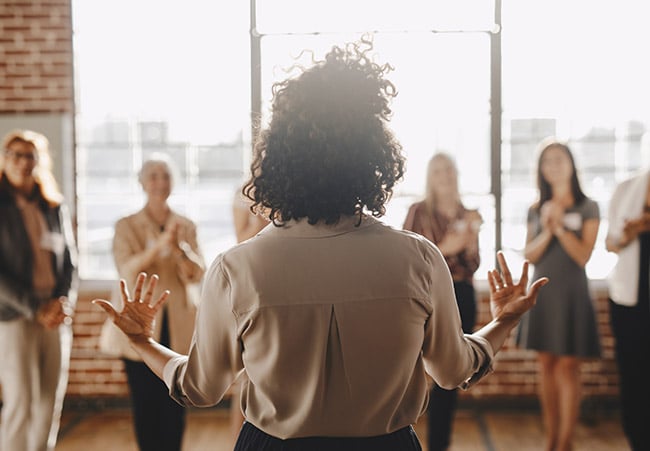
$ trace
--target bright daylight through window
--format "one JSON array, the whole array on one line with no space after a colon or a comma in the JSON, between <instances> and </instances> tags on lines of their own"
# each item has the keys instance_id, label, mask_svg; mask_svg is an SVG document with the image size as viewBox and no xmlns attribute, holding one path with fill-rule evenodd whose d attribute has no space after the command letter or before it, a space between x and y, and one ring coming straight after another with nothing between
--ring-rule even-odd
<instances>
[{"instance_id":1,"label":"bright daylight through window","mask_svg":"<svg viewBox=\"0 0 650 451\"><path fill-rule=\"evenodd\" d=\"M587 194L599 202L604 219L613 185L643 165L650 152L650 91L646 88L650 70L640 63L644 56L633 50L650 40L650 31L642 22L641 2L527 1L503 0L500 29L494 1L331 1L270 0L232 3L227 21L216 3L192 0L180 4L150 0L101 2L84 0L73 2L75 31L78 233L83 279L108 279L116 277L110 250L114 223L119 217L142 208L143 197L135 175L143 159L152 152L168 152L178 166L179 176L171 201L173 208L195 220L207 261L235 242L231 212L232 200L246 173L250 152L251 54L259 56L260 65L253 70L253 80L259 80L261 124L267 120L272 85L335 45L357 40L365 33L372 34L377 61L390 63L395 69L389 76L398 89L391 126L402 143L408 159L407 172L389 204L385 221L397 227L402 225L409 204L423 196L426 164L435 151L446 151L456 158L465 205L479 209L484 221L480 236L482 263L476 277L483 278L492 263L496 243L501 243L516 267L522 258L527 207L535 200L535 148L540 139L551 134L570 140ZM493 33L501 33L501 39L503 111L500 119L501 148L490 147L495 123L489 107L495 88ZM613 260L604 250L602 235L587 270L592 278L604 278ZM500 182L502 199L495 199L493 178ZM251 4L254 8L255 30L249 35ZM625 20L617 21L611 10L614 3ZM494 172L493 161L501 162L502 173Z\"/></svg>"}]
</instances>

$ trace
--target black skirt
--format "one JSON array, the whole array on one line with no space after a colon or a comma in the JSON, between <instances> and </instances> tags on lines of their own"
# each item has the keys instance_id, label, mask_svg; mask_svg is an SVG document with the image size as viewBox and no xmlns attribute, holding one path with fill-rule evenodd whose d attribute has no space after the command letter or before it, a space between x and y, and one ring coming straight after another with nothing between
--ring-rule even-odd
<instances>
[{"instance_id":1,"label":"black skirt","mask_svg":"<svg viewBox=\"0 0 650 451\"><path fill-rule=\"evenodd\" d=\"M293 438L283 440L267 434L248 422L244 422L234 450L239 451L422 451L421 446L416 434L412 427L408 426L389 434L370 437L315 437Z\"/></svg>"}]
</instances>

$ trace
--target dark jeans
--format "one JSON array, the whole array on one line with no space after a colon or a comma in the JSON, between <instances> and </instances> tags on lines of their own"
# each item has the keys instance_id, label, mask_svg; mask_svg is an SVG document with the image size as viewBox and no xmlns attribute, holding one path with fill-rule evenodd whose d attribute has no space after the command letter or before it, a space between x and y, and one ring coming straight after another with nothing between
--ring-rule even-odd
<instances>
[{"instance_id":1,"label":"dark jeans","mask_svg":"<svg viewBox=\"0 0 650 451\"><path fill-rule=\"evenodd\" d=\"M428 451L442 451L448 449L450 443L452 428L452 424L457 404L457 390L447 390L435 385L430 394L428 409ZM461 319L462 328L465 333L472 333L476 319L476 306L475 291L473 285L468 282L454 282L454 287Z\"/></svg>"},{"instance_id":2,"label":"dark jeans","mask_svg":"<svg viewBox=\"0 0 650 451\"><path fill-rule=\"evenodd\" d=\"M248 422L245 421L233 451L422 451L421 446L413 428L409 426L389 434L372 437L316 437L296 438L283 440L267 434Z\"/></svg>"},{"instance_id":3,"label":"dark jeans","mask_svg":"<svg viewBox=\"0 0 650 451\"><path fill-rule=\"evenodd\" d=\"M136 437L140 451L180 451L185 425L185 408L172 399L164 382L160 379L142 362L123 359L131 397L134 425ZM165 344L169 343L169 339L166 313L163 318L163 331L160 342Z\"/></svg>"},{"instance_id":4,"label":"dark jeans","mask_svg":"<svg viewBox=\"0 0 650 451\"><path fill-rule=\"evenodd\" d=\"M621 408L621 414L624 431L632 449L636 451L645 451L650 450L650 430L647 419L647 412L650 405L650 387L646 370L650 359L650 292L648 274L650 263L650 234L646 233L641 236L640 273L638 303L634 306L629 307L616 304L610 300L610 317L612 330L615 338L615 350L619 373L619 393Z\"/></svg>"}]
</instances>

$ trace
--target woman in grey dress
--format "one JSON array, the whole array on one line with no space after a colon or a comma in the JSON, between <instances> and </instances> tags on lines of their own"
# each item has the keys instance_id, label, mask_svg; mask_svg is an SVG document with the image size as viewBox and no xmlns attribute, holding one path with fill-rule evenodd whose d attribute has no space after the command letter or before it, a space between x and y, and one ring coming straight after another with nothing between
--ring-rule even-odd
<instances>
[{"instance_id":1,"label":"woman in grey dress","mask_svg":"<svg viewBox=\"0 0 650 451\"><path fill-rule=\"evenodd\" d=\"M599 228L599 206L584 194L580 186L573 157L568 146L555 140L546 140L541 143L537 172L539 201L529 208L525 257L535 265L535 278L545 276L553 281L540 292L540 302L523 318L518 336L518 343L525 348L538 351L540 378L539 393L545 427L546 451L570 451L579 412L580 398L580 358L599 357L600 349L594 311L588 288L585 266L592 253Z\"/></svg>"}]
</instances>

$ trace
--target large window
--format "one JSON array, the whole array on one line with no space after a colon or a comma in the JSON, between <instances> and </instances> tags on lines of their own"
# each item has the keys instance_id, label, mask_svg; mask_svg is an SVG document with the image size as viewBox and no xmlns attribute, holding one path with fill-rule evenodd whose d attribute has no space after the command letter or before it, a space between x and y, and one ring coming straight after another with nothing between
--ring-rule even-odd
<instances>
[{"instance_id":1,"label":"large window","mask_svg":"<svg viewBox=\"0 0 650 451\"><path fill-rule=\"evenodd\" d=\"M599 237L592 257L587 267L588 275L594 279L605 278L615 260L615 256L606 252L604 242L608 224L606 218L610 196L616 184L642 167L648 167L650 152L650 69L644 61L645 48L650 40L650 30L644 22L650 9L643 2L574 0L570 2L555 0L531 1L505 0L503 4L503 143L502 148L503 222L503 247L508 250L513 260L520 260L525 240L525 223L528 206L535 201L536 146L542 138L553 135L568 141L574 154L585 193L599 203L602 218Z\"/></svg>"},{"instance_id":2,"label":"large window","mask_svg":"<svg viewBox=\"0 0 650 451\"><path fill-rule=\"evenodd\" d=\"M390 125L402 144L408 161L404 180L397 185L384 220L393 226L402 227L410 203L421 199L424 193L427 162L436 151L445 151L455 157L459 168L461 188L466 206L480 209L485 222L480 238L483 266L478 272L484 274L493 263L495 230L494 203L490 191L490 33L494 28L494 3L487 1L391 2L392 7L377 7L377 2L369 1L350 2L342 0L315 3L296 0L256 1L257 15L257 32L260 36L262 115L267 120L273 83L292 75L302 66L308 66L312 59L320 59L332 46L359 40L365 32L372 32L373 53L381 64L387 62L395 69L387 76L396 86L398 94L392 104L393 116ZM289 16L277 11L294 11Z\"/></svg>"},{"instance_id":3,"label":"large window","mask_svg":"<svg viewBox=\"0 0 650 451\"><path fill-rule=\"evenodd\" d=\"M144 199L136 174L145 158L154 151L170 154L176 166L177 178L170 202L172 208L197 222L201 247L208 261L235 242L231 214L234 195L242 181L245 161L250 148L248 6L236 1L227 7L228 15L217 2L191 0L182 2L78 0L73 2L76 88L78 238L81 276L86 279L109 279L115 277L111 246L115 220L143 208Z\"/></svg>"},{"instance_id":4,"label":"large window","mask_svg":"<svg viewBox=\"0 0 650 451\"><path fill-rule=\"evenodd\" d=\"M115 219L140 208L144 201L135 175L144 157L155 150L170 153L181 174L171 200L173 207L195 220L207 260L234 243L230 202L245 173L250 151L250 107L267 122L272 83L294 74L293 70L323 56L332 45L358 40L365 32L372 35L377 59L395 67L389 77L400 91L392 106L394 114L391 124L408 156L407 173L388 206L385 222L400 228L410 204L423 196L427 161L437 151L446 151L456 158L464 203L479 209L485 221L480 237L483 264L476 275L481 279L494 263L495 243L500 243L514 263L521 261L526 229L526 211L536 198L534 175L537 143L549 134L568 140L575 154L584 190L599 203L603 219L597 247L587 271L592 278L604 278L614 260L603 248L609 197L616 183L650 162L650 70L645 64L643 43L650 42L650 29L642 22L647 15L642 1L483 0L395 1L328 1L274 0L235 2L225 10L213 2L194 0L184 2L76 0L74 4L77 103L77 188L82 278L96 279L115 277L110 248ZM503 92L503 111L491 111L491 105ZM502 75L492 70L501 58ZM501 146L490 144L499 133Z\"/></svg>"}]
</instances>

